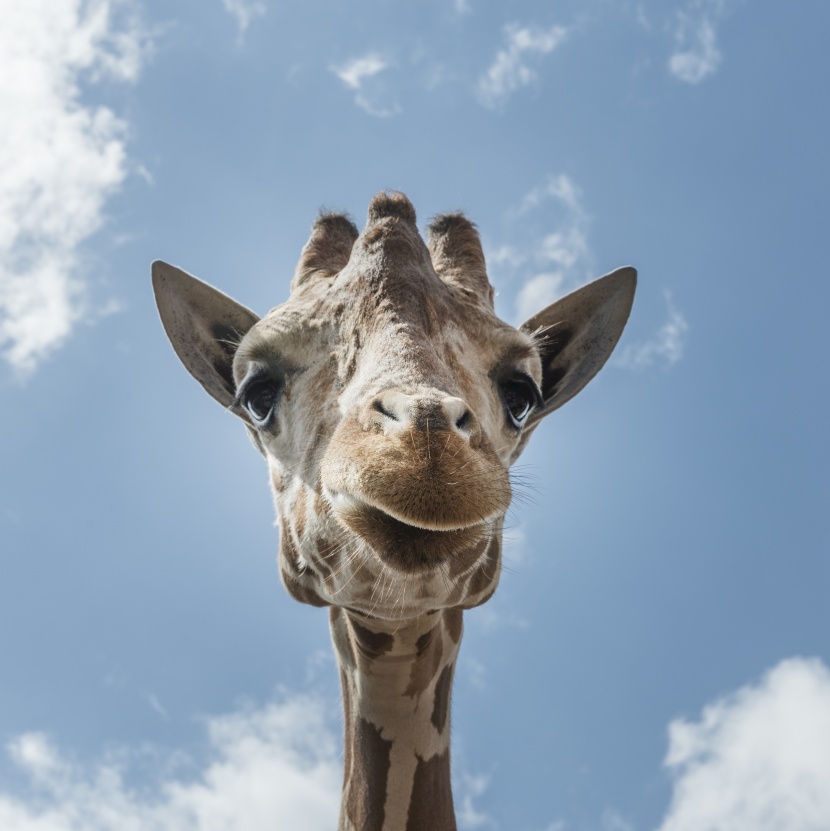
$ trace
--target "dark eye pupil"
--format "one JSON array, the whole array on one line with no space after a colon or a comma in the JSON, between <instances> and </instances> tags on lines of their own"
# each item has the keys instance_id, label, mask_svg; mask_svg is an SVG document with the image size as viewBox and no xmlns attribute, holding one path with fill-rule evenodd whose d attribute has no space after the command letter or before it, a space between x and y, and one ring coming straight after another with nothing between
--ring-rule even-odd
<instances>
[{"instance_id":1,"label":"dark eye pupil","mask_svg":"<svg viewBox=\"0 0 830 831\"><path fill-rule=\"evenodd\" d=\"M517 426L521 426L522 422L526 419L534 403L534 397L526 385L520 382L510 382L504 385L504 400L509 413Z\"/></svg>"},{"instance_id":2,"label":"dark eye pupil","mask_svg":"<svg viewBox=\"0 0 830 831\"><path fill-rule=\"evenodd\" d=\"M264 422L268 417L272 410L277 400L278 390L277 386L272 382L264 382L253 386L247 394L245 398L245 406L254 419L260 422Z\"/></svg>"}]
</instances>

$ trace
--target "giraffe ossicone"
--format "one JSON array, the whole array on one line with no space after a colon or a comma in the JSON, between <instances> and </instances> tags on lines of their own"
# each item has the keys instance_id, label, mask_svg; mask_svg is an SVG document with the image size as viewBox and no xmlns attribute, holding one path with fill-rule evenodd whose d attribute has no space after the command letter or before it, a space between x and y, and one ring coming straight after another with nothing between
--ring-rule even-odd
<instances>
[{"instance_id":1,"label":"giraffe ossicone","mask_svg":"<svg viewBox=\"0 0 830 831\"><path fill-rule=\"evenodd\" d=\"M362 233L345 215L325 214L318 218L296 268L288 300L261 318L217 290L165 262L153 263L153 284L163 325L181 361L207 392L241 419L267 463L280 530L279 571L288 593L300 602L329 607L331 633L340 670L345 716L345 769L339 828L344 831L448 831L456 827L450 782L449 711L453 673L462 633L462 612L488 600L500 578L502 523L511 498L509 469L540 420L579 392L605 363L620 337L633 303L636 270L623 267L555 302L516 329L497 318L476 226L459 213L440 216L431 223L425 243L418 231L413 206L401 193L383 193L372 199Z\"/></svg>"}]
</instances>

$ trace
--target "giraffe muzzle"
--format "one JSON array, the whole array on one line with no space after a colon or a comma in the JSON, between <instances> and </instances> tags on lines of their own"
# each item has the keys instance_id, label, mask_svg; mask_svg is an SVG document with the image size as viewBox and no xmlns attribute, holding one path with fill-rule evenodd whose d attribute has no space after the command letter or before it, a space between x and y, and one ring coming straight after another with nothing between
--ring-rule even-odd
<instances>
[{"instance_id":1,"label":"giraffe muzzle","mask_svg":"<svg viewBox=\"0 0 830 831\"><path fill-rule=\"evenodd\" d=\"M405 570L430 568L479 543L502 518L512 498L507 471L478 426L476 418L462 399L446 395L421 395L388 390L372 398L338 425L328 446L321 465L321 480L328 503L341 526L364 541L383 561Z\"/></svg>"}]
</instances>

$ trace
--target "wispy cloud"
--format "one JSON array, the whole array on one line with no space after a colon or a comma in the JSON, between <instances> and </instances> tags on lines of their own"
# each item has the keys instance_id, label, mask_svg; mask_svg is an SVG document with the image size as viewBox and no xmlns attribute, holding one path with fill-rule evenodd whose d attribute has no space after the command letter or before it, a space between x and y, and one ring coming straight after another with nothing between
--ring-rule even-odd
<instances>
[{"instance_id":1,"label":"wispy cloud","mask_svg":"<svg viewBox=\"0 0 830 831\"><path fill-rule=\"evenodd\" d=\"M232 15L236 20L238 31L238 39L241 43L250 24L255 17L265 15L266 11L266 7L264 3L259 0L221 0L226 11Z\"/></svg>"},{"instance_id":2,"label":"wispy cloud","mask_svg":"<svg viewBox=\"0 0 830 831\"><path fill-rule=\"evenodd\" d=\"M581 190L569 176L560 174L548 178L525 195L517 206L507 212L510 242L486 248L488 272L496 288L512 290L514 313L506 316L519 325L565 294L599 276L589 241L590 220ZM684 316L675 306L670 295L665 293L668 317L651 339L631 344L614 356L614 365L639 370L655 365L672 366L682 358L690 326Z\"/></svg>"},{"instance_id":3,"label":"wispy cloud","mask_svg":"<svg viewBox=\"0 0 830 831\"><path fill-rule=\"evenodd\" d=\"M145 695L147 702L154 711L164 719L169 719L169 714L165 707L161 703L157 695L151 692L147 692Z\"/></svg>"},{"instance_id":4,"label":"wispy cloud","mask_svg":"<svg viewBox=\"0 0 830 831\"><path fill-rule=\"evenodd\" d=\"M644 6L642 3L638 3L635 11L637 23L641 26L641 28L648 32L652 31L652 25L649 19Z\"/></svg>"},{"instance_id":5,"label":"wispy cloud","mask_svg":"<svg viewBox=\"0 0 830 831\"><path fill-rule=\"evenodd\" d=\"M88 311L87 288L79 260L79 246L103 225L106 200L119 188L127 174L126 123L109 108L82 103L81 80L136 81L148 42L126 3L111 0L54 4L51 0L31 0L25 3L5 4L0 37L0 95L3 101L4 128L0 132L0 354L21 376L32 372L47 355L57 349Z\"/></svg>"},{"instance_id":6,"label":"wispy cloud","mask_svg":"<svg viewBox=\"0 0 830 831\"><path fill-rule=\"evenodd\" d=\"M515 296L515 319L519 324L551 303L566 291L584 282L592 276L593 257L588 242L589 217L583 206L582 192L569 176L560 174L548 178L524 196L517 207L508 212L511 242L487 250L488 269L496 284L519 284Z\"/></svg>"},{"instance_id":7,"label":"wispy cloud","mask_svg":"<svg viewBox=\"0 0 830 831\"><path fill-rule=\"evenodd\" d=\"M332 71L351 89L360 90L365 79L373 77L387 68L388 63L377 54L369 54L363 57L354 59L339 67L332 67Z\"/></svg>"},{"instance_id":8,"label":"wispy cloud","mask_svg":"<svg viewBox=\"0 0 830 831\"><path fill-rule=\"evenodd\" d=\"M671 74L680 80L690 84L697 84L715 73L721 64L722 56L717 43L716 21L725 13L725 0L697 0L687 8L677 12L674 27L675 48L668 61L668 68Z\"/></svg>"},{"instance_id":9,"label":"wispy cloud","mask_svg":"<svg viewBox=\"0 0 830 831\"><path fill-rule=\"evenodd\" d=\"M318 698L298 696L260 708L248 708L231 715L210 719L207 724L210 747L209 758L200 769L191 762L183 772L181 759L151 788L134 788L127 780L130 759L136 761L136 754L122 750L94 766L85 766L63 753L42 733L27 733L6 745L10 758L31 783L37 796L29 801L0 792L0 827L6 831L175 831L271 831L276 828L328 831L337 824L343 763L326 713L333 709Z\"/></svg>"},{"instance_id":10,"label":"wispy cloud","mask_svg":"<svg viewBox=\"0 0 830 831\"><path fill-rule=\"evenodd\" d=\"M380 103L386 96L386 91L378 76L390 67L390 63L378 53L369 53L364 56L352 59L340 66L330 66L331 70L347 87L355 92L355 103L371 115L383 118L397 115L400 111L400 106L396 103L385 105Z\"/></svg>"},{"instance_id":11,"label":"wispy cloud","mask_svg":"<svg viewBox=\"0 0 830 831\"><path fill-rule=\"evenodd\" d=\"M525 630L531 628L531 621L520 612L515 611L506 600L498 599L504 596L503 591L502 594L497 593L495 597L482 606L476 608L476 614L469 617L469 621L465 621L465 625L487 632L504 629L514 629Z\"/></svg>"},{"instance_id":12,"label":"wispy cloud","mask_svg":"<svg viewBox=\"0 0 830 831\"><path fill-rule=\"evenodd\" d=\"M670 294L666 292L665 297L668 310L668 318L653 337L645 342L630 344L614 360L615 364L629 369L640 370L662 362L667 368L677 363L683 356L686 337L690 328L684 316L673 304Z\"/></svg>"},{"instance_id":13,"label":"wispy cloud","mask_svg":"<svg viewBox=\"0 0 830 831\"><path fill-rule=\"evenodd\" d=\"M484 663L468 653L461 657L457 672L457 676L463 677L467 683L477 690L484 691L489 687L487 666Z\"/></svg>"},{"instance_id":14,"label":"wispy cloud","mask_svg":"<svg viewBox=\"0 0 830 831\"><path fill-rule=\"evenodd\" d=\"M503 105L514 92L535 82L539 74L534 67L545 55L550 53L563 43L569 33L566 27L556 25L546 29L535 26L522 27L512 22L504 28L506 45L497 53L494 62L478 82L477 93L479 101L488 108L496 109Z\"/></svg>"},{"instance_id":15,"label":"wispy cloud","mask_svg":"<svg viewBox=\"0 0 830 831\"><path fill-rule=\"evenodd\" d=\"M819 660L792 658L777 665L758 684L747 686L705 708L698 721L676 720L669 726L669 748L665 763L674 780L671 805L658 831L695 831L699 829L729 829L733 831L821 831L830 827L830 673Z\"/></svg>"},{"instance_id":16,"label":"wispy cloud","mask_svg":"<svg viewBox=\"0 0 830 831\"><path fill-rule=\"evenodd\" d=\"M456 789L458 793L458 804L456 810L459 827L465 831L471 829L494 828L498 827L492 818L475 806L475 801L483 795L489 786L490 777L486 775L472 775L462 771L456 779Z\"/></svg>"}]
</instances>

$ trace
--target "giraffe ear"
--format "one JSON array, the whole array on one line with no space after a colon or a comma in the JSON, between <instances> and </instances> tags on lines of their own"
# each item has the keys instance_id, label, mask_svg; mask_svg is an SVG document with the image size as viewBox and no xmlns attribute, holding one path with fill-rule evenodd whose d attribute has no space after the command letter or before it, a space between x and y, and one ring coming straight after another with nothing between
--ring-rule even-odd
<instances>
[{"instance_id":1,"label":"giraffe ear","mask_svg":"<svg viewBox=\"0 0 830 831\"><path fill-rule=\"evenodd\" d=\"M622 333L632 306L636 284L637 273L634 268L624 267L602 277L562 298L534 316L521 326L521 330L535 337L539 343L542 361L542 390L545 406L531 418L531 424L564 404L580 391L598 372L610 356Z\"/></svg>"},{"instance_id":2,"label":"giraffe ear","mask_svg":"<svg viewBox=\"0 0 830 831\"><path fill-rule=\"evenodd\" d=\"M164 328L176 353L186 368L202 385L209 394L225 407L230 407L235 395L235 384L232 370L233 358L239 343L247 332L259 319L255 314L218 290L177 268L161 261L152 264L152 279L156 302Z\"/></svg>"}]
</instances>

